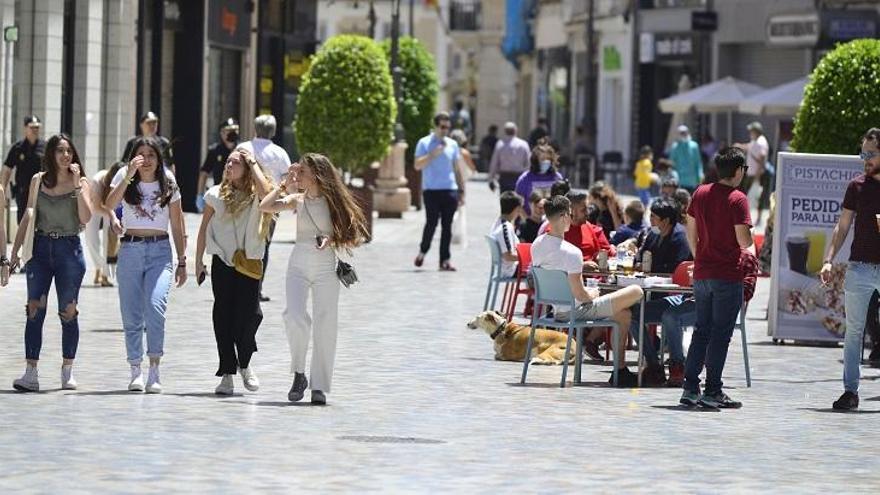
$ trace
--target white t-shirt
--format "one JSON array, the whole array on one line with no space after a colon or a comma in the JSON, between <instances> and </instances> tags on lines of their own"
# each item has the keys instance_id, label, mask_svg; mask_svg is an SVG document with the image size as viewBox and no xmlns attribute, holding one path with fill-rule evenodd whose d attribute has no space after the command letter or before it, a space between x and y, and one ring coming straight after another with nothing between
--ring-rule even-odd
<instances>
[{"instance_id":1,"label":"white t-shirt","mask_svg":"<svg viewBox=\"0 0 880 495\"><path fill-rule=\"evenodd\" d=\"M220 185L209 188L204 197L206 204L212 207L215 211L207 227L206 234L206 254L219 256L224 263L230 267L234 266L233 259L234 254L237 249L245 249L247 259L262 259L264 254L265 242L259 235L259 228L261 220L261 214L259 210L259 201L256 196L250 206L235 217L227 214L225 202L220 198Z\"/></svg>"},{"instance_id":2,"label":"white t-shirt","mask_svg":"<svg viewBox=\"0 0 880 495\"><path fill-rule=\"evenodd\" d=\"M271 140L263 138L254 138L253 140L241 143L237 146L250 152L255 158L259 164L271 174L276 185L281 183L282 177L287 174L288 167L291 163L288 153L281 147L272 142Z\"/></svg>"},{"instance_id":3,"label":"white t-shirt","mask_svg":"<svg viewBox=\"0 0 880 495\"><path fill-rule=\"evenodd\" d=\"M168 231L170 205L181 200L180 192L175 179L169 170L163 168L172 190L171 200L164 208L159 203L160 187L158 180L150 183L139 182L138 187L142 197L140 205L132 205L122 199L123 213L122 224L125 230L151 230ZM127 166L119 169L111 182L111 187L115 187L126 179L127 171Z\"/></svg>"},{"instance_id":4,"label":"white t-shirt","mask_svg":"<svg viewBox=\"0 0 880 495\"><path fill-rule=\"evenodd\" d=\"M765 159L765 165L768 158L769 148L769 143L764 135L759 135L757 139L750 141L747 154L747 164L748 168L747 173L748 176L754 176L758 174L759 158L762 155Z\"/></svg>"},{"instance_id":5,"label":"white t-shirt","mask_svg":"<svg viewBox=\"0 0 880 495\"><path fill-rule=\"evenodd\" d=\"M492 227L491 235L500 248L501 253L509 253L516 254L519 241L512 223L506 220L499 218ZM502 276L510 277L515 276L518 262L513 261L509 261L502 259Z\"/></svg>"},{"instance_id":6,"label":"white t-shirt","mask_svg":"<svg viewBox=\"0 0 880 495\"><path fill-rule=\"evenodd\" d=\"M536 239L532 244L531 248L532 260L532 266L552 270L562 270L569 274L582 274L583 270L583 257L581 251L574 245L558 237L553 236L549 234L543 234ZM567 310L568 308L559 307L558 310Z\"/></svg>"}]
</instances>

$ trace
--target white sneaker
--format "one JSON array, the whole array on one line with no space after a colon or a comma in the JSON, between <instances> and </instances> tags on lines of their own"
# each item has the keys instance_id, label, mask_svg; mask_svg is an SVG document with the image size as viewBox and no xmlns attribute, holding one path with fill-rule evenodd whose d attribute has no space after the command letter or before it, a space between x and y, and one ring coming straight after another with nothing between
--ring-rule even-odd
<instances>
[{"instance_id":1,"label":"white sneaker","mask_svg":"<svg viewBox=\"0 0 880 495\"><path fill-rule=\"evenodd\" d=\"M244 386L248 391L255 392L259 390L260 383L252 368L240 368L241 376Z\"/></svg>"},{"instance_id":2,"label":"white sneaker","mask_svg":"<svg viewBox=\"0 0 880 495\"><path fill-rule=\"evenodd\" d=\"M160 382L159 371L158 365L151 365L149 369L147 383L146 382L145 392L149 394L158 394L162 393L162 386Z\"/></svg>"},{"instance_id":3,"label":"white sneaker","mask_svg":"<svg viewBox=\"0 0 880 495\"><path fill-rule=\"evenodd\" d=\"M228 374L224 374L219 385L215 389L215 395L225 395L229 396L233 395L234 389L234 383L232 375Z\"/></svg>"},{"instance_id":4,"label":"white sneaker","mask_svg":"<svg viewBox=\"0 0 880 495\"><path fill-rule=\"evenodd\" d=\"M140 365L133 366L131 368L131 380L127 390L131 391L142 392L144 391L144 382L142 372Z\"/></svg>"},{"instance_id":5,"label":"white sneaker","mask_svg":"<svg viewBox=\"0 0 880 495\"><path fill-rule=\"evenodd\" d=\"M78 385L75 379L72 374L72 365L63 365L61 372L61 386L62 390L76 390Z\"/></svg>"},{"instance_id":6,"label":"white sneaker","mask_svg":"<svg viewBox=\"0 0 880 495\"><path fill-rule=\"evenodd\" d=\"M36 366L27 365L25 372L21 378L14 380L13 386L16 390L24 392L38 392L39 390L38 371Z\"/></svg>"}]
</instances>

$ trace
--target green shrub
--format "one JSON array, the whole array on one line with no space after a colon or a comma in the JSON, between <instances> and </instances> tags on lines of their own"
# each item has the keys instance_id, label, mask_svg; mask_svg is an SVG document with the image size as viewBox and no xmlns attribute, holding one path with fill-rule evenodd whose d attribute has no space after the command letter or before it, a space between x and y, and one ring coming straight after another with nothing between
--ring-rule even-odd
<instances>
[{"instance_id":1,"label":"green shrub","mask_svg":"<svg viewBox=\"0 0 880 495\"><path fill-rule=\"evenodd\" d=\"M804 100L796 118L792 147L799 152L834 154L852 154L856 152L859 140L867 129L880 125L880 105L877 100L880 95L880 39L862 39L840 45L823 58L813 72L805 91Z\"/></svg>"},{"instance_id":2,"label":"green shrub","mask_svg":"<svg viewBox=\"0 0 880 495\"><path fill-rule=\"evenodd\" d=\"M401 118L408 146L406 154L408 163L411 163L418 140L430 133L433 127L432 120L436 109L439 86L435 62L432 56L420 41L414 38L408 37L401 37L399 47L401 73L402 111ZM387 40L381 44L387 56L390 61L391 41Z\"/></svg>"},{"instance_id":3,"label":"green shrub","mask_svg":"<svg viewBox=\"0 0 880 495\"><path fill-rule=\"evenodd\" d=\"M300 153L315 152L325 154L339 167L355 174L384 157L392 138L396 107L393 96L393 87L386 57L376 42L363 36L339 35L327 40L316 55L304 77L297 103L297 115L293 125Z\"/></svg>"}]
</instances>

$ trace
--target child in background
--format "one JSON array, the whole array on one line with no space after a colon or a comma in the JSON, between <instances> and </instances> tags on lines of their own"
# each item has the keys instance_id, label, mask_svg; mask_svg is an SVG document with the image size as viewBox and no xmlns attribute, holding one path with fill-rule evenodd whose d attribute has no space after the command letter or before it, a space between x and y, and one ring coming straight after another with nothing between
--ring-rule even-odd
<instances>
[{"instance_id":1,"label":"child in background","mask_svg":"<svg viewBox=\"0 0 880 495\"><path fill-rule=\"evenodd\" d=\"M653 162L653 152L651 146L643 146L640 150L640 154L634 171L635 187L638 193L640 199L644 206L648 206L651 198L650 189L652 182Z\"/></svg>"},{"instance_id":2,"label":"child in background","mask_svg":"<svg viewBox=\"0 0 880 495\"><path fill-rule=\"evenodd\" d=\"M520 195L512 191L505 191L500 196L501 215L492 228L491 235L499 245L502 259L502 276L510 277L515 276L518 262L517 246L519 242L514 225L518 219L524 216L523 199Z\"/></svg>"},{"instance_id":3,"label":"child in background","mask_svg":"<svg viewBox=\"0 0 880 495\"><path fill-rule=\"evenodd\" d=\"M541 193L533 191L529 197L530 209L530 213L526 220L520 224L518 233L519 239L523 242L531 243L537 238L539 230L544 220L544 211L543 204L545 200Z\"/></svg>"}]
</instances>

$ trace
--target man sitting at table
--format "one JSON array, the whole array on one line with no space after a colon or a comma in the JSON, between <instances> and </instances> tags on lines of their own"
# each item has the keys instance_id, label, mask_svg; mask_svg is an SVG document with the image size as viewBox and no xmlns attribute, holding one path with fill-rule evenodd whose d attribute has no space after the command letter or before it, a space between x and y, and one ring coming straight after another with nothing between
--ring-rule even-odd
<instances>
[{"instance_id":1,"label":"man sitting at table","mask_svg":"<svg viewBox=\"0 0 880 495\"><path fill-rule=\"evenodd\" d=\"M531 248L532 266L553 270L564 270L568 275L568 280L573 296L579 304L576 308L554 307L556 321L569 321L571 309L575 311L575 318L579 320L612 319L618 323L620 329L618 342L614 345L620 365L618 372L618 387L634 387L637 382L637 375L629 371L625 364L625 350L627 345L631 314L630 307L640 301L643 291L639 286L630 286L605 295L600 295L598 289L584 287L582 275L583 267L583 259L581 251L562 237L572 226L572 204L566 197L556 196L549 199L545 204L545 214L550 224L549 233L537 237ZM600 329L594 329L590 336L601 335L605 332ZM608 383L613 383L613 374Z\"/></svg>"},{"instance_id":2,"label":"man sitting at table","mask_svg":"<svg viewBox=\"0 0 880 495\"><path fill-rule=\"evenodd\" d=\"M586 271L598 271L598 266L596 259L599 252L604 250L610 256L616 256L616 250L609 242L601 226L590 223L587 218L588 207L587 203L588 197L585 192L571 191L565 195L571 206L570 228L564 233L564 240L578 248L582 254L583 266ZM552 228L552 223L548 219L546 225L541 234L548 233Z\"/></svg>"}]
</instances>

